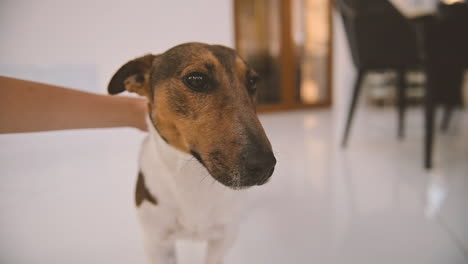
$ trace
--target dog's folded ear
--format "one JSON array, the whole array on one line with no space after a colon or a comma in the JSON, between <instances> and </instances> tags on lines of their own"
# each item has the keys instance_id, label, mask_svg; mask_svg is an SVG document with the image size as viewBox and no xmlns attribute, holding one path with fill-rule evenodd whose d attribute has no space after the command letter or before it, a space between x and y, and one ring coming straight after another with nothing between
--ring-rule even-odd
<instances>
[{"instance_id":1,"label":"dog's folded ear","mask_svg":"<svg viewBox=\"0 0 468 264\"><path fill-rule=\"evenodd\" d=\"M137 58L128 62L124 65L115 73L110 82L108 86L108 93L112 95L120 93L126 90L130 92L134 92L140 95L149 97L150 93L150 75L153 62L156 56L151 54L147 54L147 55Z\"/></svg>"}]
</instances>

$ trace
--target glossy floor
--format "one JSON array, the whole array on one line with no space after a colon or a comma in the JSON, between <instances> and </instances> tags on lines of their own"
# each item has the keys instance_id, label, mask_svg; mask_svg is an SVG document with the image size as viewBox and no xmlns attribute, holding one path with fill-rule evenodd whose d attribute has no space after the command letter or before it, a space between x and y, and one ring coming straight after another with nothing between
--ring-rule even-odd
<instances>
[{"instance_id":1,"label":"glossy floor","mask_svg":"<svg viewBox=\"0 0 468 264\"><path fill-rule=\"evenodd\" d=\"M309 111L261 116L262 120L271 139L279 162L274 176L268 185L254 189L248 216L243 223L236 244L225 260L227 264L250 263L284 264L289 263L402 263L415 264L442 263L455 264L468 262L468 121L466 113L458 112L449 132L436 138L436 169L428 173L422 169L421 114L419 110L411 110L408 116L407 136L403 142L395 139L395 114L393 109L377 110L359 110L348 150L342 151L336 145L341 127L337 125L342 118L330 111ZM136 158L143 133L125 129L111 129L0 136L0 263L145 263L139 229L133 209L132 193L137 171ZM178 244L180 263L201 263L203 244L185 243Z\"/></svg>"}]
</instances>

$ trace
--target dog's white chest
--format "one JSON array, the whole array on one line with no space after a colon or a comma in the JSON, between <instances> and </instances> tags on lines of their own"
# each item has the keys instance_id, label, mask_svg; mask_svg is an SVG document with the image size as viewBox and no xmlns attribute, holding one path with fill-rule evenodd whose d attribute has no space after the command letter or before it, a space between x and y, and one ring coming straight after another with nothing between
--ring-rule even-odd
<instances>
[{"instance_id":1,"label":"dog's white chest","mask_svg":"<svg viewBox=\"0 0 468 264\"><path fill-rule=\"evenodd\" d=\"M143 144L140 159L140 167L145 178L146 187L157 199L158 205L143 203L145 214L144 218L149 222L154 221L155 229L169 229L172 236L176 238L205 239L214 239L223 235L227 226L237 225L240 211L241 199L245 192L232 190L215 181L198 161L188 154L181 152L170 146L160 138L153 129Z\"/></svg>"}]
</instances>

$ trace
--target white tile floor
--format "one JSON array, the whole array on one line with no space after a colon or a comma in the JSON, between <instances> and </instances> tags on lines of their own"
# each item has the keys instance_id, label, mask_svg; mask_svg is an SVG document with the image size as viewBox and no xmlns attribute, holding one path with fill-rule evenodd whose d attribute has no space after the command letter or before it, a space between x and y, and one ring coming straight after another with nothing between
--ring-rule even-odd
<instances>
[{"instance_id":1,"label":"white tile floor","mask_svg":"<svg viewBox=\"0 0 468 264\"><path fill-rule=\"evenodd\" d=\"M422 129L420 110L411 110L408 116L407 139L401 142L396 140L395 113L391 108L384 110L359 110L348 150L343 152L336 146L341 128L338 124L342 117L330 111L311 111L265 115L262 119L273 144L279 161L275 175L269 184L255 189L248 218L243 223L237 243L228 256L226 264L253 263L283 264L290 263L314 263L329 264L370 263L446 264L468 263L468 113L458 113L449 132L436 138L436 169L429 173L422 170ZM133 188L137 172L136 157L143 134L129 129L57 132L19 135L0 135L0 263L100 263L145 263L139 229L133 209ZM184 243L179 246L180 263L201 263L202 246Z\"/></svg>"}]
</instances>

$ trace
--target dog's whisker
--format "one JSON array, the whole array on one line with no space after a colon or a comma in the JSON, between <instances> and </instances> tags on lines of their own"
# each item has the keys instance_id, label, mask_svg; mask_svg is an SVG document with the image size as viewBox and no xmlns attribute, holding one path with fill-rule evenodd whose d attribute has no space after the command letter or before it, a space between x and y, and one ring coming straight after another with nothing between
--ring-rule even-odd
<instances>
[{"instance_id":1,"label":"dog's whisker","mask_svg":"<svg viewBox=\"0 0 468 264\"><path fill-rule=\"evenodd\" d=\"M211 175L207 174L204 176L203 176L199 183L201 185L205 179L209 176Z\"/></svg>"},{"instance_id":2,"label":"dog's whisker","mask_svg":"<svg viewBox=\"0 0 468 264\"><path fill-rule=\"evenodd\" d=\"M216 181L213 177L212 179L211 186L211 188L215 185Z\"/></svg>"}]
</instances>

